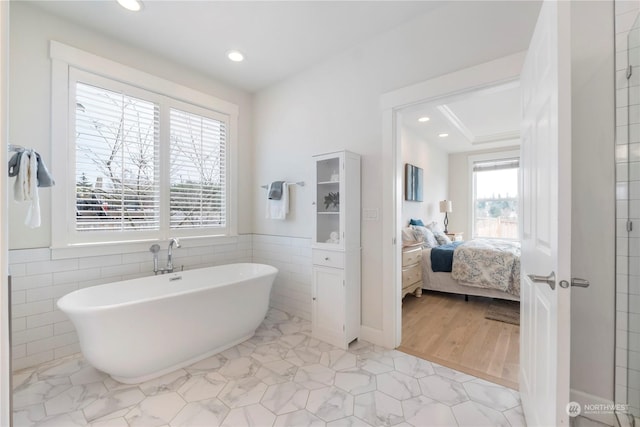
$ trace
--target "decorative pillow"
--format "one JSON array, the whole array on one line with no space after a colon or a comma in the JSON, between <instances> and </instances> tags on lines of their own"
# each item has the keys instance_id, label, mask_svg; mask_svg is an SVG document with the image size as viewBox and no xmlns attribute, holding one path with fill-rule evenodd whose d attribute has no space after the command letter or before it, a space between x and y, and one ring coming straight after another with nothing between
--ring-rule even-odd
<instances>
[{"instance_id":1,"label":"decorative pillow","mask_svg":"<svg viewBox=\"0 0 640 427\"><path fill-rule=\"evenodd\" d=\"M427 228L423 226L412 226L417 241L423 241L423 247L430 248L437 247L438 243L432 231Z\"/></svg>"},{"instance_id":2,"label":"decorative pillow","mask_svg":"<svg viewBox=\"0 0 640 427\"><path fill-rule=\"evenodd\" d=\"M439 245L449 244L452 243L451 239L445 234L441 231L435 231L433 233Z\"/></svg>"},{"instance_id":3,"label":"decorative pillow","mask_svg":"<svg viewBox=\"0 0 640 427\"><path fill-rule=\"evenodd\" d=\"M437 221L433 221L429 223L424 226L429 229L433 232L443 232L443 230Z\"/></svg>"},{"instance_id":4,"label":"decorative pillow","mask_svg":"<svg viewBox=\"0 0 640 427\"><path fill-rule=\"evenodd\" d=\"M403 242L407 242L419 240L421 241L423 239L417 239L415 233L415 232L411 227L407 227L402 229L402 240Z\"/></svg>"},{"instance_id":5,"label":"decorative pillow","mask_svg":"<svg viewBox=\"0 0 640 427\"><path fill-rule=\"evenodd\" d=\"M424 224L422 220L420 219L415 219L411 218L409 222L409 225L418 226L424 226Z\"/></svg>"}]
</instances>

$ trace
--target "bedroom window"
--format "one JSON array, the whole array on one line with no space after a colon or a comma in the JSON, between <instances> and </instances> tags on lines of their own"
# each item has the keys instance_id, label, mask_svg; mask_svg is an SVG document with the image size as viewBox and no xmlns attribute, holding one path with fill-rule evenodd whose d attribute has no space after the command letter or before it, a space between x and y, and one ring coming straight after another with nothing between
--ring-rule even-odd
<instances>
[{"instance_id":1,"label":"bedroom window","mask_svg":"<svg viewBox=\"0 0 640 427\"><path fill-rule=\"evenodd\" d=\"M471 161L472 173L472 232L474 238L493 238L513 240L518 240L518 203L519 157L508 156L497 158Z\"/></svg>"},{"instance_id":2,"label":"bedroom window","mask_svg":"<svg viewBox=\"0 0 640 427\"><path fill-rule=\"evenodd\" d=\"M231 159L234 151L231 137L237 123L237 107L202 93L112 62L88 55L89 62L80 68L54 58L54 81L67 82L56 87L53 99L57 118L54 134L66 142L66 149L58 150L54 158L59 169L64 171L55 187L52 230L53 247L61 248L81 244L139 242L177 237L207 237L235 235L235 222L229 212L234 212L235 199L229 187L236 181ZM58 44L51 44L53 49L75 60L89 54ZM98 61L99 73L83 69Z\"/></svg>"}]
</instances>

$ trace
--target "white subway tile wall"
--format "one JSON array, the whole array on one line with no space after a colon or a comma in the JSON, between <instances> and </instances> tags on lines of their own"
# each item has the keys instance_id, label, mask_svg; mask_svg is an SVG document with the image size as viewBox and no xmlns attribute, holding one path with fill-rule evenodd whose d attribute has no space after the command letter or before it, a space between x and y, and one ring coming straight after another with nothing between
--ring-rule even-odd
<instances>
[{"instance_id":1,"label":"white subway tile wall","mask_svg":"<svg viewBox=\"0 0 640 427\"><path fill-rule=\"evenodd\" d=\"M12 278L12 345L13 369L17 370L67 356L80 350L75 329L65 314L57 309L56 302L60 297L76 289L127 279L153 275L153 261L149 251L119 255L94 256L57 260L52 260L50 248L11 250L9 256L9 267ZM253 257L252 248L253 235L244 235L233 239L229 244L181 248L174 251L174 266L190 269L237 262L251 262ZM286 268L288 262L283 262L280 277L285 273L286 278L278 281L290 285L294 269L303 270L299 267ZM161 264L166 258L166 249L159 253ZM277 252L288 245L274 245L273 252ZM290 263L296 258L288 257ZM288 306L282 303L277 306Z\"/></svg>"},{"instance_id":2,"label":"white subway tile wall","mask_svg":"<svg viewBox=\"0 0 640 427\"><path fill-rule=\"evenodd\" d=\"M270 304L273 307L307 320L311 320L311 294L312 284L311 238L301 238L261 235L253 235L253 262L272 265L279 269L279 273L274 282Z\"/></svg>"},{"instance_id":3,"label":"white subway tile wall","mask_svg":"<svg viewBox=\"0 0 640 427\"><path fill-rule=\"evenodd\" d=\"M62 357L80 351L74 327L65 315L57 309L56 302L60 297L76 289L122 280L152 275L152 257L148 251L119 255L93 256L52 261L50 249L10 250L9 261L12 278L12 325L13 369L17 370ZM179 249L174 252L174 265L189 269L238 262L253 262L271 264L279 269L271 294L271 306L308 320L311 318L311 239L261 235L239 236L236 243ZM161 251L159 255L161 262L166 258L166 251Z\"/></svg>"},{"instance_id":4,"label":"white subway tile wall","mask_svg":"<svg viewBox=\"0 0 640 427\"><path fill-rule=\"evenodd\" d=\"M638 55L640 51L640 37L632 37L631 43L628 36L640 11L640 0L625 1L615 0L616 91L616 172L617 228L616 232L617 264L616 288L617 293L616 310L616 373L615 402L620 403L628 403L631 411L637 418L640 414L640 208L640 70L635 70L628 81L625 74L631 58L631 64L637 66L640 62ZM632 232L627 232L626 225L628 219L632 220L635 226Z\"/></svg>"}]
</instances>

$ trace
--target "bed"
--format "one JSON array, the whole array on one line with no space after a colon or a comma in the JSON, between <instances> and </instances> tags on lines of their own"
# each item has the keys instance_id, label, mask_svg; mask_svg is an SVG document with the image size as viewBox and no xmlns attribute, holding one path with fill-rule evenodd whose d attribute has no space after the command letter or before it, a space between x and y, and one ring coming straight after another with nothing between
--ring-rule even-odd
<instances>
[{"instance_id":1,"label":"bed","mask_svg":"<svg viewBox=\"0 0 640 427\"><path fill-rule=\"evenodd\" d=\"M403 239L412 239L423 243L422 258L422 289L459 294L487 297L518 301L520 290L520 243L493 239L476 239L464 242L452 242L445 238L434 221L426 226L413 225L403 231Z\"/></svg>"},{"instance_id":2,"label":"bed","mask_svg":"<svg viewBox=\"0 0 640 427\"><path fill-rule=\"evenodd\" d=\"M507 290L502 290L493 288L481 287L474 284L468 283L463 280L457 280L452 277L452 272L433 271L432 267L431 256L432 248L424 248L422 252L422 263L423 273L422 277L423 283L422 289L444 292L467 295L479 296L509 300L519 301L519 281L511 286L505 284ZM516 269L519 275L519 258L518 256ZM463 262L462 258L453 260L454 264L458 262ZM463 243L471 244L478 241L468 241Z\"/></svg>"}]
</instances>

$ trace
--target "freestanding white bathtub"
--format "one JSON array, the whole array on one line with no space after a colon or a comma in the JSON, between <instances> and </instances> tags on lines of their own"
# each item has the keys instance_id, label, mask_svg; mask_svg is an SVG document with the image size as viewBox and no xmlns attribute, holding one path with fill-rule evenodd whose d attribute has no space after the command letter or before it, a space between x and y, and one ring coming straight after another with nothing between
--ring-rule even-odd
<instances>
[{"instance_id":1,"label":"freestanding white bathtub","mask_svg":"<svg viewBox=\"0 0 640 427\"><path fill-rule=\"evenodd\" d=\"M149 380L188 365L222 351L250 338L266 316L272 284L278 271L275 267L261 264L242 263L212 267L118 282L81 289L64 296L56 304L69 317L77 331L82 352L87 361L122 383L133 384Z\"/></svg>"}]
</instances>

